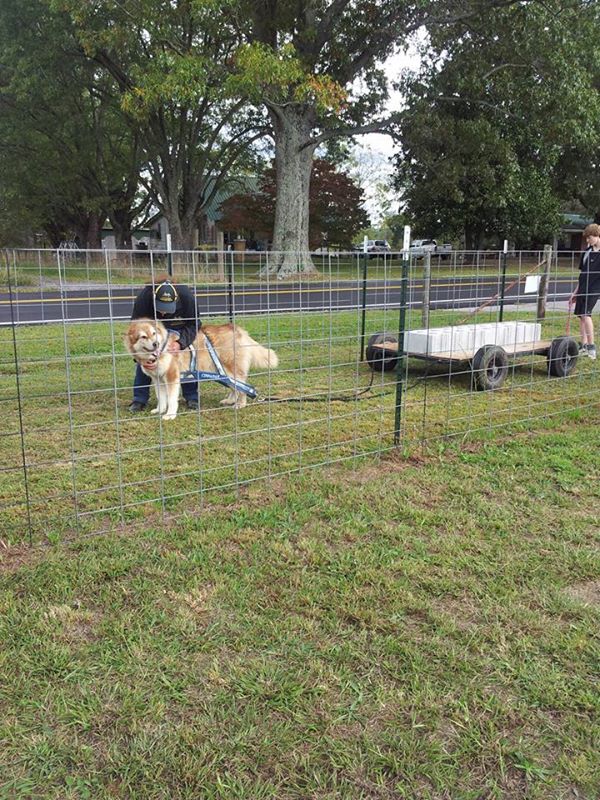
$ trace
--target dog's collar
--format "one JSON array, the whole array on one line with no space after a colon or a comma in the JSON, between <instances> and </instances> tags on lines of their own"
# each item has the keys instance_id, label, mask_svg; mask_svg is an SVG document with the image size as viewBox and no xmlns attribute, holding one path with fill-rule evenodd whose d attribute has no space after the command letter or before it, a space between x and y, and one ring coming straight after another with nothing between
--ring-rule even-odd
<instances>
[{"instance_id":1,"label":"dog's collar","mask_svg":"<svg viewBox=\"0 0 600 800\"><path fill-rule=\"evenodd\" d=\"M152 351L145 360L146 367L150 358L153 358L152 365L156 364L166 348L170 337L170 333L168 333L160 347Z\"/></svg>"},{"instance_id":2,"label":"dog's collar","mask_svg":"<svg viewBox=\"0 0 600 800\"><path fill-rule=\"evenodd\" d=\"M154 354L157 360L158 360L166 348L170 337L170 335L167 331L167 335L162 343L160 348L155 351L154 350L153 356Z\"/></svg>"}]
</instances>

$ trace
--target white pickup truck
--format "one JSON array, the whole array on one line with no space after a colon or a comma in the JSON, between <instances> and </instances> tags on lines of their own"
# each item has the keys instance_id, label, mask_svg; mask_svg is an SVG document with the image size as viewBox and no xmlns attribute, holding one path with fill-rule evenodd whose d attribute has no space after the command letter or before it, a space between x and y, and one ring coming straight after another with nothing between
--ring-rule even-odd
<instances>
[{"instance_id":1,"label":"white pickup truck","mask_svg":"<svg viewBox=\"0 0 600 800\"><path fill-rule=\"evenodd\" d=\"M451 243L446 243L438 244L435 239L415 239L410 246L410 254L417 258L421 258L427 253L434 255L438 255L442 258L450 258L453 250Z\"/></svg>"}]
</instances>

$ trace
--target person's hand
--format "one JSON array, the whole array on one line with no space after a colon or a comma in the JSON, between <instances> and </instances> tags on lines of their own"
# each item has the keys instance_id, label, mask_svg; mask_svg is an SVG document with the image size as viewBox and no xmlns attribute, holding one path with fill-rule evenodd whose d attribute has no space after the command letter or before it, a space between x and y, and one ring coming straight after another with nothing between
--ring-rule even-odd
<instances>
[{"instance_id":1,"label":"person's hand","mask_svg":"<svg viewBox=\"0 0 600 800\"><path fill-rule=\"evenodd\" d=\"M167 352L172 353L177 353L181 351L181 347L179 341L171 337L168 344L167 348Z\"/></svg>"}]
</instances>

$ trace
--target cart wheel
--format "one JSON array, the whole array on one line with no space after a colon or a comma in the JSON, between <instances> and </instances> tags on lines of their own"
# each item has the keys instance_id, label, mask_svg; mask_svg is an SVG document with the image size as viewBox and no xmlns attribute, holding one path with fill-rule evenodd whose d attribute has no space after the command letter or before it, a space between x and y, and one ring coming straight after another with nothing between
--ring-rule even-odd
<instances>
[{"instance_id":1,"label":"cart wheel","mask_svg":"<svg viewBox=\"0 0 600 800\"><path fill-rule=\"evenodd\" d=\"M366 351L366 360L372 371L377 372L394 370L397 366L398 358L397 352L374 347L374 345L382 344L386 342L397 343L397 337L391 334L377 333L371 336L368 341Z\"/></svg>"},{"instance_id":2,"label":"cart wheel","mask_svg":"<svg viewBox=\"0 0 600 800\"><path fill-rule=\"evenodd\" d=\"M504 382L508 372L508 356L503 348L495 345L484 345L475 353L472 363L472 368L473 382L476 389L481 390L491 390L499 388Z\"/></svg>"},{"instance_id":3,"label":"cart wheel","mask_svg":"<svg viewBox=\"0 0 600 800\"><path fill-rule=\"evenodd\" d=\"M566 377L572 372L577 362L578 356L578 346L577 342L573 337L563 336L552 340L548 353L548 374L557 377Z\"/></svg>"}]
</instances>

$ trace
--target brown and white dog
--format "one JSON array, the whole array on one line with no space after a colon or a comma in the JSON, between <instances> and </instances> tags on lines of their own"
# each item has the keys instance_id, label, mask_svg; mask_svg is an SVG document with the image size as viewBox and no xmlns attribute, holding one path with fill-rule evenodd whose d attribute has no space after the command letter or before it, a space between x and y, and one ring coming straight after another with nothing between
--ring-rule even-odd
<instances>
[{"instance_id":1,"label":"brown and white dog","mask_svg":"<svg viewBox=\"0 0 600 800\"><path fill-rule=\"evenodd\" d=\"M143 318L131 322L124 338L125 347L153 382L157 398L157 407L150 412L162 415L165 420L175 419L177 413L180 388L180 373L190 369L192 354L189 348L175 353L168 351L168 339L170 335L165 326L159 321ZM210 339L227 374L232 378L246 382L250 367L265 369L278 367L278 358L276 353L253 340L245 329L231 324L202 326L192 346L196 356L196 370L216 372L216 368L206 346L206 335ZM225 405L243 409L248 397L242 392L230 388L227 396L220 402Z\"/></svg>"}]
</instances>

